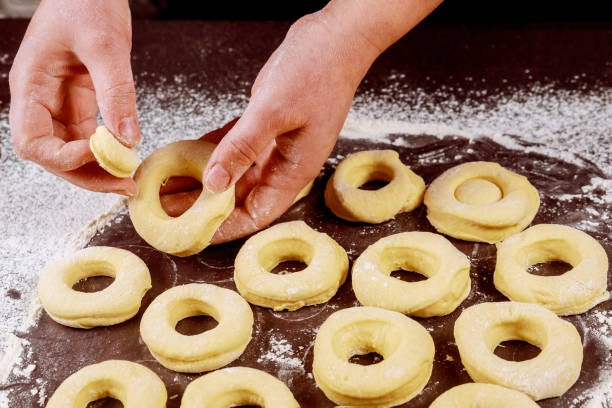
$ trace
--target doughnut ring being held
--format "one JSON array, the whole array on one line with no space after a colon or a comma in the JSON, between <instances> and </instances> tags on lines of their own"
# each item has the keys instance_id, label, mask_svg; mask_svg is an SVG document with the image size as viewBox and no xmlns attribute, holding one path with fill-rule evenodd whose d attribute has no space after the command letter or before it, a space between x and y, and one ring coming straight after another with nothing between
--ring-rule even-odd
<instances>
[{"instance_id":1,"label":"doughnut ring being held","mask_svg":"<svg viewBox=\"0 0 612 408\"><path fill-rule=\"evenodd\" d=\"M93 327L113 325L129 319L138 312L143 296L151 287L151 280L148 267L138 256L124 249L102 246L96 246L82 249L66 257L49 263L41 272L38 285L38 295L45 310L54 321L67 326L88 329ZM99 291L88 293L72 289L79 280L96 276L107 276L115 279L108 287Z\"/></svg>"},{"instance_id":2,"label":"doughnut ring being held","mask_svg":"<svg viewBox=\"0 0 612 408\"><path fill-rule=\"evenodd\" d=\"M427 217L436 230L450 236L468 241L492 243L497 242L527 227L536 215L540 202L538 192L525 177L501 167L498 163L488 162L469 162L450 168L434 179L425 192L424 203L427 208Z\"/></svg>"},{"instance_id":3,"label":"doughnut ring being held","mask_svg":"<svg viewBox=\"0 0 612 408\"><path fill-rule=\"evenodd\" d=\"M410 400L424 388L430 377L433 365L434 345L431 335L419 323L400 313L373 307L364 306L343 309L330 315L320 328L314 343L313 375L318 386L330 400L340 405L395 406ZM355 355L367 354L375 351L383 357L383 361L370 365L361 365L352 363L348 360Z\"/></svg>"},{"instance_id":4,"label":"doughnut ring being held","mask_svg":"<svg viewBox=\"0 0 612 408\"><path fill-rule=\"evenodd\" d=\"M470 264L467 256L454 247L445 237L433 233L416 231L396 234L383 238L368 247L356 260L352 269L352 283L355 294L360 303L366 306L374 306L396 311L404 314L422 317L438 316L450 313L466 298L470 291L471 285L469 272ZM405 282L389 275L399 269L416 272L427 277L428 279L416 282Z\"/></svg>"},{"instance_id":5,"label":"doughnut ring being held","mask_svg":"<svg viewBox=\"0 0 612 408\"><path fill-rule=\"evenodd\" d=\"M125 178L130 176L137 168L141 162L136 151L125 146L118 141L108 130L105 126L97 126L95 133L89 138L90 148L99 165L111 174L120 178Z\"/></svg>"},{"instance_id":6,"label":"doughnut ring being held","mask_svg":"<svg viewBox=\"0 0 612 408\"><path fill-rule=\"evenodd\" d=\"M274 225L250 237L242 246L235 259L234 279L239 292L248 301L253 304L278 310L295 310L303 306L326 302L336 293L340 285L345 281L348 270L348 257L343 248L327 234L316 231L302 221L292 221ZM298 272L276 274L269 272L284 261L301 261L307 264L306 268Z\"/></svg>"},{"instance_id":7,"label":"doughnut ring being held","mask_svg":"<svg viewBox=\"0 0 612 408\"><path fill-rule=\"evenodd\" d=\"M425 187L424 180L402 163L397 152L392 150L370 150L354 153L345 158L337 167L327 183L324 195L326 206L337 216L348 221L372 223L380 223L394 218L398 213L411 211L421 204ZM370 181L385 181L389 183L378 190L365 190L358 188Z\"/></svg>"},{"instance_id":8,"label":"doughnut ring being held","mask_svg":"<svg viewBox=\"0 0 612 408\"><path fill-rule=\"evenodd\" d=\"M61 383L47 403L46 408L82 408L88 406L88 403L109 397L119 400L124 408L161 408L166 407L167 393L164 383L155 373L143 365L128 361L120 360L109 360L84 367L68 377Z\"/></svg>"},{"instance_id":9,"label":"doughnut ring being held","mask_svg":"<svg viewBox=\"0 0 612 408\"><path fill-rule=\"evenodd\" d=\"M257 369L245 367L228 367L204 375L189 383L185 390L181 402L181 408L223 408L248 405L270 408L300 408L291 391L282 381L267 373Z\"/></svg>"},{"instance_id":10,"label":"doughnut ring being held","mask_svg":"<svg viewBox=\"0 0 612 408\"><path fill-rule=\"evenodd\" d=\"M250 341L254 319L252 311L248 303L234 291L209 284L193 283L170 288L153 300L142 316L140 327L141 337L151 353L164 367L178 372L195 373L213 370L225 366L239 357L244 351ZM210 330L194 335L184 335L175 330L177 323L183 319L200 315L210 316L218 322L217 326Z\"/></svg>"},{"instance_id":11,"label":"doughnut ring being held","mask_svg":"<svg viewBox=\"0 0 612 408\"><path fill-rule=\"evenodd\" d=\"M515 390L497 385L484 383L467 383L453 387L437 397L428 408L479 408L484 407L507 408L538 408L539 406L530 397L523 393Z\"/></svg>"},{"instance_id":12,"label":"doughnut ring being held","mask_svg":"<svg viewBox=\"0 0 612 408\"><path fill-rule=\"evenodd\" d=\"M492 302L474 305L464 310L455 323L454 335L462 362L471 378L475 381L495 384L521 391L536 400L560 396L576 382L580 373L583 356L583 349L580 335L574 326L540 305L517 302ZM525 341L540 348L540 353L534 358L523 361L509 361L495 355L494 350L503 341L518 340Z\"/></svg>"},{"instance_id":13,"label":"doughnut ring being held","mask_svg":"<svg viewBox=\"0 0 612 408\"><path fill-rule=\"evenodd\" d=\"M192 207L177 217L171 217L163 210L159 195L160 187L170 178L176 176L191 177L201 181L204 168L215 146L214 144L201 140L181 140L167 145L157 150L144 160L136 172L134 178L138 188L137 194L129 200L129 214L136 231L150 245L163 252L178 256L188 256L199 252L207 246L220 224L227 218L234 208L234 186L221 193L215 194L204 188Z\"/></svg>"},{"instance_id":14,"label":"doughnut ring being held","mask_svg":"<svg viewBox=\"0 0 612 408\"><path fill-rule=\"evenodd\" d=\"M497 260L494 276L495 287L511 300L539 304L559 315L566 315L583 313L599 303L610 299L607 289L608 258L604 249L599 242L586 233L565 225L547 224L538 224L508 238L497 244ZM552 261L563 261L571 265L572 269L559 276L540 276L529 273L528 268L533 265Z\"/></svg>"}]
</instances>

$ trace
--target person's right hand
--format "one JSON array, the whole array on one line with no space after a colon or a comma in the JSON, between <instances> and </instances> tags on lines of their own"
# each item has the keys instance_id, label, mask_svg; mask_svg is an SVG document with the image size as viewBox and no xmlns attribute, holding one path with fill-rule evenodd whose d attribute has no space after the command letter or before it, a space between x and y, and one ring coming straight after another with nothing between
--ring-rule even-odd
<instances>
[{"instance_id":1,"label":"person's right hand","mask_svg":"<svg viewBox=\"0 0 612 408\"><path fill-rule=\"evenodd\" d=\"M43 0L32 18L13 64L9 78L11 95L10 122L14 149L18 156L37 163L47 170L81 187L95 191L133 195L136 187L132 178L120 179L111 175L98 166L90 149L88 139L96 129L98 108L106 126L126 146L132 147L139 142L140 136L135 103L135 92L130 62L131 42L131 17L127 0L96 1L92 0Z\"/></svg>"}]
</instances>

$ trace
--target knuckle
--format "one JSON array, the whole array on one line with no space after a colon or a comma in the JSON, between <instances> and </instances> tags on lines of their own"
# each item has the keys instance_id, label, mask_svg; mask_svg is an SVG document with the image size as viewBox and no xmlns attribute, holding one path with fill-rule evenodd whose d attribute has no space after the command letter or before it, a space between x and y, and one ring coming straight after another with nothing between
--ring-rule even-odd
<instances>
[{"instance_id":1,"label":"knuckle","mask_svg":"<svg viewBox=\"0 0 612 408\"><path fill-rule=\"evenodd\" d=\"M253 146L247 140L238 138L233 138L228 140L229 148L231 152L231 159L239 164L244 166L248 166L256 160L257 156L257 152Z\"/></svg>"}]
</instances>

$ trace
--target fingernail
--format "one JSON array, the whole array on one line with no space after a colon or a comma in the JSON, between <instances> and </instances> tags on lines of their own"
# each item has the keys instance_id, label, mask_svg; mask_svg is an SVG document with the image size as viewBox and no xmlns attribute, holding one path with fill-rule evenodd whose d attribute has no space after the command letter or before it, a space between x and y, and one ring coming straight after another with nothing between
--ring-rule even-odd
<instances>
[{"instance_id":1,"label":"fingernail","mask_svg":"<svg viewBox=\"0 0 612 408\"><path fill-rule=\"evenodd\" d=\"M120 122L118 130L119 134L117 136L126 146L132 147L138 144L140 138L138 126L134 117L127 117Z\"/></svg>"},{"instance_id":2,"label":"fingernail","mask_svg":"<svg viewBox=\"0 0 612 408\"><path fill-rule=\"evenodd\" d=\"M221 192L227 189L229 185L231 177L227 171L219 164L215 164L212 168L208 173L205 184L206 188L212 192L217 193Z\"/></svg>"}]
</instances>

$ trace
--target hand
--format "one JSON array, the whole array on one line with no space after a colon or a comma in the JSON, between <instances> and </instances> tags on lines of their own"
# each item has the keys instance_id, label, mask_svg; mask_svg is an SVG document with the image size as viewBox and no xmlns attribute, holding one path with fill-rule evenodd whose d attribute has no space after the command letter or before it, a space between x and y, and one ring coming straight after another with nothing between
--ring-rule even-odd
<instances>
[{"instance_id":1,"label":"hand","mask_svg":"<svg viewBox=\"0 0 612 408\"><path fill-rule=\"evenodd\" d=\"M131 40L131 18L127 0L96 1L92 0L43 0L33 16L13 64L9 77L11 94L10 124L15 151L20 157L37 163L49 171L77 185L90 190L131 195L136 191L133 179L120 179L112 176L96 164L88 140L97 125L96 117L99 108L104 123L123 144L132 147L139 142L140 136L135 104L135 93L130 62Z\"/></svg>"}]
</instances>

